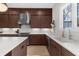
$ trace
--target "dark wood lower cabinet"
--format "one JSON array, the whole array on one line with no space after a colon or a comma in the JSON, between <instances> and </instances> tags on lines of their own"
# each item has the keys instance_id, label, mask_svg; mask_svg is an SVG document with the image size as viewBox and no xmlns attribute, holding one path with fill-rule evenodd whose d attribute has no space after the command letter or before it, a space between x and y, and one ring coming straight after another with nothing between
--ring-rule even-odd
<instances>
[{"instance_id":1,"label":"dark wood lower cabinet","mask_svg":"<svg viewBox=\"0 0 79 59\"><path fill-rule=\"evenodd\" d=\"M51 41L50 44L51 44L50 47L50 52L51 50L50 55L53 56L61 56L61 46L54 41L53 40L49 40Z\"/></svg>"},{"instance_id":2,"label":"dark wood lower cabinet","mask_svg":"<svg viewBox=\"0 0 79 59\"><path fill-rule=\"evenodd\" d=\"M12 51L5 55L6 56L26 56L27 55L26 52L27 54L27 49L26 40L24 41L12 50Z\"/></svg>"},{"instance_id":3,"label":"dark wood lower cabinet","mask_svg":"<svg viewBox=\"0 0 79 59\"><path fill-rule=\"evenodd\" d=\"M75 55L71 53L71 52L66 49L62 47L62 56L75 56Z\"/></svg>"},{"instance_id":4,"label":"dark wood lower cabinet","mask_svg":"<svg viewBox=\"0 0 79 59\"><path fill-rule=\"evenodd\" d=\"M37 34L33 35L35 34L29 36L29 44L32 45L47 45L47 42L46 35L41 34L43 35Z\"/></svg>"},{"instance_id":5,"label":"dark wood lower cabinet","mask_svg":"<svg viewBox=\"0 0 79 59\"><path fill-rule=\"evenodd\" d=\"M26 51L27 49L26 44L26 40L23 42L18 46L14 49L12 51L12 56L26 56Z\"/></svg>"},{"instance_id":6,"label":"dark wood lower cabinet","mask_svg":"<svg viewBox=\"0 0 79 59\"><path fill-rule=\"evenodd\" d=\"M75 55L60 45L52 39L48 37L47 36L48 42L48 49L50 56L75 56Z\"/></svg>"},{"instance_id":7,"label":"dark wood lower cabinet","mask_svg":"<svg viewBox=\"0 0 79 59\"><path fill-rule=\"evenodd\" d=\"M48 49L50 56L75 56L75 55L63 47L52 39L48 37L47 36L42 34L43 35L39 34L34 34L36 35L30 35L28 39L24 41L19 45L7 54L4 56L26 56L27 50L27 45L46 45Z\"/></svg>"},{"instance_id":8,"label":"dark wood lower cabinet","mask_svg":"<svg viewBox=\"0 0 79 59\"><path fill-rule=\"evenodd\" d=\"M51 37L50 39L47 35L46 38L48 43L47 48L50 55L51 55L51 46L50 41L51 43Z\"/></svg>"}]
</instances>

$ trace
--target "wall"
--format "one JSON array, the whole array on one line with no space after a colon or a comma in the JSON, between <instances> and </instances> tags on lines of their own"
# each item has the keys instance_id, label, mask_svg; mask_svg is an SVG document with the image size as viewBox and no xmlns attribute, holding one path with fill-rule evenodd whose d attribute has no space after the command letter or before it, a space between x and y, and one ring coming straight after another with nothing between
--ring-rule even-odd
<instances>
[{"instance_id":1,"label":"wall","mask_svg":"<svg viewBox=\"0 0 79 59\"><path fill-rule=\"evenodd\" d=\"M63 9L69 4L63 3L58 3L54 5L53 10L53 18L55 21L55 34L58 38L62 38L61 37L64 30L64 34L65 38L70 39L70 38L76 40L78 40L79 36L79 27L77 27L77 4L75 3L72 4L72 15L71 13L72 21L72 26L73 27L69 28L63 29ZM69 31L70 28L70 32ZM72 36L69 36L70 35Z\"/></svg>"},{"instance_id":2,"label":"wall","mask_svg":"<svg viewBox=\"0 0 79 59\"><path fill-rule=\"evenodd\" d=\"M75 3L72 4L72 16L71 14L72 18L72 28L69 29L71 30L70 33L68 34L68 29L63 29L63 9L69 4L67 3L68 4L64 3L58 3L54 5L53 10L53 18L55 21L55 34L59 39L62 35L64 31L65 35L68 39L69 36L68 35L71 34L69 35L73 35L71 36L75 39L79 38L77 37L78 33L75 33L78 32L79 27L78 29L77 25L77 4ZM65 33L65 31L66 31L66 32ZM74 32L74 31L75 31L76 32ZM68 37L67 37L67 36L68 36Z\"/></svg>"},{"instance_id":3,"label":"wall","mask_svg":"<svg viewBox=\"0 0 79 59\"><path fill-rule=\"evenodd\" d=\"M72 26L73 28L77 28L77 5L78 4L74 3L72 5Z\"/></svg>"},{"instance_id":4,"label":"wall","mask_svg":"<svg viewBox=\"0 0 79 59\"><path fill-rule=\"evenodd\" d=\"M56 3L53 8L53 20L55 20L55 35L59 37L58 38L62 35L63 29L63 9L68 5L65 3Z\"/></svg>"}]
</instances>

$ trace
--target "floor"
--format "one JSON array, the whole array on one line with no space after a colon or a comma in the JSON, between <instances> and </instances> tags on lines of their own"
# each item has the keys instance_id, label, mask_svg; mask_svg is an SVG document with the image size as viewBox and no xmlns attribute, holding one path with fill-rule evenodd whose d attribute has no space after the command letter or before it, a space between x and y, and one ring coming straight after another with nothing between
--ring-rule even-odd
<instances>
[{"instance_id":1,"label":"floor","mask_svg":"<svg viewBox=\"0 0 79 59\"><path fill-rule=\"evenodd\" d=\"M42 46L34 45L30 45L32 46L27 46L27 56L49 56L49 53L46 46Z\"/></svg>"}]
</instances>

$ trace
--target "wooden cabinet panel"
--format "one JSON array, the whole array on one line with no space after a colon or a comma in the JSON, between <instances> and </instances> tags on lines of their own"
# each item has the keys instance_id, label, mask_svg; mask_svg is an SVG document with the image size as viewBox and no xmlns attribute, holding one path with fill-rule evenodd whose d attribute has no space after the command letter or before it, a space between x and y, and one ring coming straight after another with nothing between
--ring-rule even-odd
<instances>
[{"instance_id":1,"label":"wooden cabinet panel","mask_svg":"<svg viewBox=\"0 0 79 59\"><path fill-rule=\"evenodd\" d=\"M49 8L31 8L30 10L30 14L33 15L43 15L41 16L46 15L52 15L52 9L51 8L47 9Z\"/></svg>"},{"instance_id":2,"label":"wooden cabinet panel","mask_svg":"<svg viewBox=\"0 0 79 59\"><path fill-rule=\"evenodd\" d=\"M31 23L30 23L32 28L51 28L52 17L50 16L31 16Z\"/></svg>"},{"instance_id":3,"label":"wooden cabinet panel","mask_svg":"<svg viewBox=\"0 0 79 59\"><path fill-rule=\"evenodd\" d=\"M51 41L50 45L51 43L50 48L51 52L50 53L51 56L61 56L61 46L54 41L52 39Z\"/></svg>"},{"instance_id":4,"label":"wooden cabinet panel","mask_svg":"<svg viewBox=\"0 0 79 59\"><path fill-rule=\"evenodd\" d=\"M48 42L48 50L50 55L53 56L75 56L75 55L60 45L52 39L48 37L47 36Z\"/></svg>"},{"instance_id":5,"label":"wooden cabinet panel","mask_svg":"<svg viewBox=\"0 0 79 59\"><path fill-rule=\"evenodd\" d=\"M18 46L12 50L12 56L20 56L20 45Z\"/></svg>"},{"instance_id":6,"label":"wooden cabinet panel","mask_svg":"<svg viewBox=\"0 0 79 59\"><path fill-rule=\"evenodd\" d=\"M50 54L51 52L51 43L50 45L51 41L51 37L50 39L47 35L46 37L48 45L47 46L49 54L52 55Z\"/></svg>"},{"instance_id":7,"label":"wooden cabinet panel","mask_svg":"<svg viewBox=\"0 0 79 59\"><path fill-rule=\"evenodd\" d=\"M29 38L26 40L26 45L29 46L31 44L29 43ZM29 36L28 36L29 37Z\"/></svg>"},{"instance_id":8,"label":"wooden cabinet panel","mask_svg":"<svg viewBox=\"0 0 79 59\"><path fill-rule=\"evenodd\" d=\"M33 44L31 45L36 44L41 44L40 40L41 42L41 36L39 35L31 35L29 41L30 39L30 44Z\"/></svg>"},{"instance_id":9,"label":"wooden cabinet panel","mask_svg":"<svg viewBox=\"0 0 79 59\"><path fill-rule=\"evenodd\" d=\"M8 23L8 15L4 14L0 14L0 27L7 27Z\"/></svg>"},{"instance_id":10,"label":"wooden cabinet panel","mask_svg":"<svg viewBox=\"0 0 79 59\"><path fill-rule=\"evenodd\" d=\"M41 41L43 45L48 45L48 41L47 40L46 35L41 35Z\"/></svg>"},{"instance_id":11,"label":"wooden cabinet panel","mask_svg":"<svg viewBox=\"0 0 79 59\"><path fill-rule=\"evenodd\" d=\"M50 16L40 16L40 19L41 23L40 21L41 28L51 28L51 24L52 20L51 21L52 17Z\"/></svg>"},{"instance_id":12,"label":"wooden cabinet panel","mask_svg":"<svg viewBox=\"0 0 79 59\"><path fill-rule=\"evenodd\" d=\"M15 14L17 15L12 14L14 15L10 14L9 15L9 22L8 20L9 24L8 22L8 27L15 28L19 27L18 23L19 19L19 15Z\"/></svg>"},{"instance_id":13,"label":"wooden cabinet panel","mask_svg":"<svg viewBox=\"0 0 79 59\"><path fill-rule=\"evenodd\" d=\"M47 45L47 41L44 35L30 35L29 38L30 41L29 41L31 45Z\"/></svg>"},{"instance_id":14,"label":"wooden cabinet panel","mask_svg":"<svg viewBox=\"0 0 79 59\"><path fill-rule=\"evenodd\" d=\"M7 14L8 16L8 10L4 12L0 12L0 14Z\"/></svg>"},{"instance_id":15,"label":"wooden cabinet panel","mask_svg":"<svg viewBox=\"0 0 79 59\"><path fill-rule=\"evenodd\" d=\"M22 43L12 50L12 56L26 56L27 51L26 48L27 50L26 44L26 40L22 42Z\"/></svg>"},{"instance_id":16,"label":"wooden cabinet panel","mask_svg":"<svg viewBox=\"0 0 79 59\"><path fill-rule=\"evenodd\" d=\"M30 9L30 12L31 16L38 16L38 10L40 9L37 9L33 8L35 9Z\"/></svg>"},{"instance_id":17,"label":"wooden cabinet panel","mask_svg":"<svg viewBox=\"0 0 79 59\"><path fill-rule=\"evenodd\" d=\"M50 25L52 21L52 9L32 9L31 12L31 27L34 28L51 28L51 25Z\"/></svg>"},{"instance_id":18,"label":"wooden cabinet panel","mask_svg":"<svg viewBox=\"0 0 79 59\"><path fill-rule=\"evenodd\" d=\"M19 14L19 9L15 8L9 8L8 13L9 14Z\"/></svg>"},{"instance_id":19,"label":"wooden cabinet panel","mask_svg":"<svg viewBox=\"0 0 79 59\"><path fill-rule=\"evenodd\" d=\"M52 14L52 9L51 8L49 9L40 9L37 11L41 13L39 14L42 16L51 16Z\"/></svg>"},{"instance_id":20,"label":"wooden cabinet panel","mask_svg":"<svg viewBox=\"0 0 79 59\"><path fill-rule=\"evenodd\" d=\"M62 56L76 56L64 48L62 46Z\"/></svg>"},{"instance_id":21,"label":"wooden cabinet panel","mask_svg":"<svg viewBox=\"0 0 79 59\"><path fill-rule=\"evenodd\" d=\"M20 48L20 55L22 56L26 56L26 51L27 53L26 49L27 51L26 43L26 39L25 41L21 43Z\"/></svg>"},{"instance_id":22,"label":"wooden cabinet panel","mask_svg":"<svg viewBox=\"0 0 79 59\"><path fill-rule=\"evenodd\" d=\"M31 23L30 23L32 28L40 28L41 26L40 25L41 21L40 23L40 17L38 16L31 16Z\"/></svg>"},{"instance_id":23,"label":"wooden cabinet panel","mask_svg":"<svg viewBox=\"0 0 79 59\"><path fill-rule=\"evenodd\" d=\"M3 26L1 25L2 27L18 27L18 25L17 25L18 22L16 21L20 18L18 18L19 16L16 16L19 15L20 13L26 13L26 12L29 12L31 18L30 24L32 28L51 28L51 25L50 25L52 21L52 9L51 8L27 8L27 9L23 8L21 9L21 8L9 8L8 11L2 13L0 12L0 15L3 15L3 16L0 16L0 19L2 19L3 18L4 19L4 18L7 19L8 18L8 21L6 21L4 22L4 20L2 21L2 23L6 24L7 22L10 22L8 23L9 24L4 26L4 25ZM6 17L5 15L7 15L7 18ZM4 14L6 14L4 15Z\"/></svg>"}]
</instances>

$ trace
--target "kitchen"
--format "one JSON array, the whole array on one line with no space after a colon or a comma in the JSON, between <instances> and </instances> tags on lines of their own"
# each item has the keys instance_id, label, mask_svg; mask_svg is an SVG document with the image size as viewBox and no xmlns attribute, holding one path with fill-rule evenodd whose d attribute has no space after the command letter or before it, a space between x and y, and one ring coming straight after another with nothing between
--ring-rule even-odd
<instances>
[{"instance_id":1,"label":"kitchen","mask_svg":"<svg viewBox=\"0 0 79 59\"><path fill-rule=\"evenodd\" d=\"M61 3L57 4L59 3L38 3L40 4L36 3L2 3L8 8L5 10L0 12L0 56L37 56L35 55L42 56L78 56L79 55L79 51L78 47L79 48L78 44L79 44L77 39L79 39L77 38L74 38L77 37L78 37L78 33L76 33L73 30L72 28L68 28L66 27L71 27L71 21L74 24L76 24L72 20L68 20L68 22L67 22L67 18L64 22L63 20L63 16L64 18L63 13L65 16L65 14L67 15L65 11L64 12L64 13L62 12L64 8L66 8L67 6L66 12L68 8L69 8L69 14L71 10L71 5L73 6L73 10L75 11L74 7L76 4ZM28 54L28 50L30 50L33 46L36 47L37 47L40 49L35 49L41 52L34 52L34 54L32 53L33 54ZM45 54L45 52L43 52L40 50L44 48L45 46L46 51L46 55ZM75 18L75 17L74 13L76 13L72 11L71 13L73 13L73 17L72 18L76 19ZM74 33L76 34L75 35L75 37L72 35ZM71 35L73 36L74 39L72 39ZM74 28L76 25L73 25ZM64 30L62 30L63 28L64 25ZM68 25L66 25L66 21L67 23ZM27 48L30 47L29 49ZM69 7L67 7L68 5ZM71 16L71 14L69 15ZM63 27L62 25L63 23ZM77 30L78 30L77 28L76 32ZM75 39L77 40L73 40ZM45 51L44 49L43 51ZM35 54L36 53L38 54Z\"/></svg>"}]
</instances>

